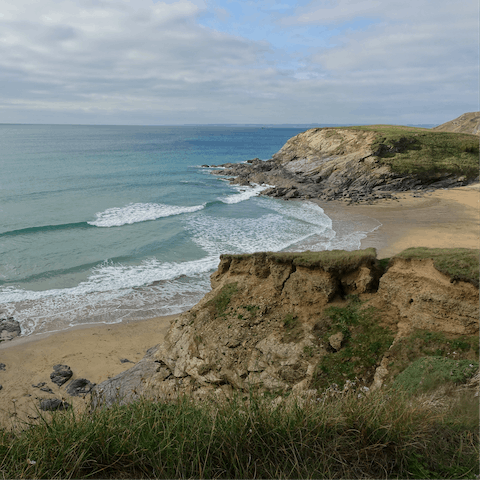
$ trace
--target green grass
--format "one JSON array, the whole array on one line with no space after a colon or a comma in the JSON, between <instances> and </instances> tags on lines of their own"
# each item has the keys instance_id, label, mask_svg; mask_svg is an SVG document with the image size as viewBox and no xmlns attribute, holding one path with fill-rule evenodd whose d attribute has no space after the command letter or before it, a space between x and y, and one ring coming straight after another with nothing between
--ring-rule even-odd
<instances>
[{"instance_id":1,"label":"green grass","mask_svg":"<svg viewBox=\"0 0 480 480\"><path fill-rule=\"evenodd\" d=\"M437 248L415 247L417 248L408 248L395 256L399 258L412 259L424 259L428 258L433 259L435 268L450 277L452 281L457 280L462 280L471 283L479 288L479 263L480 249L452 248L444 248L446 249Z\"/></svg>"},{"instance_id":2,"label":"green grass","mask_svg":"<svg viewBox=\"0 0 480 480\"><path fill-rule=\"evenodd\" d=\"M478 137L474 135L445 132L439 132L421 128L390 125L371 125L367 126L341 127L353 130L376 132L376 138L373 148L381 162L390 166L393 171L398 173L423 175L428 176L447 173L458 175L463 175L470 179L477 177L479 173L478 166L479 146Z\"/></svg>"},{"instance_id":3,"label":"green grass","mask_svg":"<svg viewBox=\"0 0 480 480\"><path fill-rule=\"evenodd\" d=\"M224 285L218 294L212 299L208 303L209 305L213 305L215 309L216 315L221 316L225 314L225 311L229 304L233 295L237 292L237 282L233 283Z\"/></svg>"},{"instance_id":4,"label":"green grass","mask_svg":"<svg viewBox=\"0 0 480 480\"><path fill-rule=\"evenodd\" d=\"M375 248L367 248L367 249L351 251L339 250L334 250L318 252L307 251L303 252L261 252L250 254L222 255L221 259L228 258L240 260L254 257L263 258L266 260L271 260L278 263L290 263L296 266L302 266L310 268L321 268L327 271L337 271L340 273L353 270L365 263L376 261L376 252Z\"/></svg>"},{"instance_id":5,"label":"green grass","mask_svg":"<svg viewBox=\"0 0 480 480\"><path fill-rule=\"evenodd\" d=\"M458 361L465 361L469 363L478 363L479 355L479 339L478 335L463 336L452 338L448 338L441 332L432 332L427 330L417 329L408 335L399 339L392 347L389 351L390 363L388 367L391 377L396 377L410 365L422 357L441 357Z\"/></svg>"},{"instance_id":6,"label":"green grass","mask_svg":"<svg viewBox=\"0 0 480 480\"><path fill-rule=\"evenodd\" d=\"M460 414L453 421L446 413L441 415L411 401L403 393L376 392L363 399L351 394L337 399L315 400L302 406L285 402L273 409L269 399L253 395L224 402L205 401L196 405L186 397L172 403L141 400L127 406L117 406L76 415L72 411L43 414L38 424L32 424L23 431L9 432L0 429L0 474L5 478L330 478L473 478L478 472L478 417L472 419Z\"/></svg>"},{"instance_id":7,"label":"green grass","mask_svg":"<svg viewBox=\"0 0 480 480\"><path fill-rule=\"evenodd\" d=\"M453 384L460 384L464 383L478 371L479 365L479 361L461 360L456 360L438 356L429 356L420 358L411 363L405 370L398 375L393 383L394 387L403 389L411 393L416 393L432 391L440 385Z\"/></svg>"},{"instance_id":8,"label":"green grass","mask_svg":"<svg viewBox=\"0 0 480 480\"><path fill-rule=\"evenodd\" d=\"M373 378L374 371L386 351L390 346L393 340L393 335L390 330L381 326L373 308L361 309L362 303L354 296L345 307L329 307L324 312L325 318L319 322L314 330L328 348L330 336L342 331L344 338L342 348L338 351L330 351L320 359L313 377L313 387L323 389L335 383L341 387L348 380L363 379L363 383L369 383Z\"/></svg>"}]
</instances>

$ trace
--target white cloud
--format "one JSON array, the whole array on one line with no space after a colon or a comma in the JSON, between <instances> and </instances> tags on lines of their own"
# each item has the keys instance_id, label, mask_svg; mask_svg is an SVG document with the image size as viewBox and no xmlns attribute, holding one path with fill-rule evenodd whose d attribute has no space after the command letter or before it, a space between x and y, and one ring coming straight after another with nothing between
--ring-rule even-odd
<instances>
[{"instance_id":1,"label":"white cloud","mask_svg":"<svg viewBox=\"0 0 480 480\"><path fill-rule=\"evenodd\" d=\"M475 6L467 2L461 8L444 0L411 0L397 1L358 0L316 1L296 9L294 17L280 12L288 10L285 2L264 2L263 11L272 10L271 35L255 41L201 26L198 18L210 11L224 22L236 22L228 3L194 0L155 2L148 0L0 0L0 122L143 123L305 123L309 122L334 123L374 122L434 123L440 112L442 121L475 107L478 76L477 18ZM314 47L315 26L335 32L329 48ZM297 51L274 45L281 33L284 46L293 27ZM301 28L305 28L305 47L301 49ZM246 11L249 18L256 18L254 12ZM319 38L318 45L329 44ZM246 2L251 9L256 3Z\"/></svg>"}]
</instances>

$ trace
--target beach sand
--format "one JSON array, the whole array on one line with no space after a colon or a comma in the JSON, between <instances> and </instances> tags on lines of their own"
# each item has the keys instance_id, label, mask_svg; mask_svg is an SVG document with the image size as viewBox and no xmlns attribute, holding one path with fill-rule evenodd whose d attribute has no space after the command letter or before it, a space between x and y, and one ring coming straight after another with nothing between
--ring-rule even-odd
<instances>
[{"instance_id":1,"label":"beach sand","mask_svg":"<svg viewBox=\"0 0 480 480\"><path fill-rule=\"evenodd\" d=\"M54 364L65 364L71 367L74 378L85 378L96 384L131 367L134 363L120 363L125 358L133 362L139 361L148 349L162 341L174 316L138 321L133 321L111 325L86 325L55 333L19 338L0 344L0 362L6 364L6 369L0 372L0 423L7 427L22 428L22 422L39 415L35 410L40 398L63 398L81 410L89 399L68 396L64 387L58 387L49 380ZM378 258L389 257L409 247L421 246L447 248L455 247L480 248L480 184L448 190L440 190L417 197L413 193L399 194L400 200L383 200L373 205L347 205L342 202L318 202L332 220L334 230L346 228L354 222L368 230L379 226L362 241L361 248L376 247ZM53 390L53 394L43 392L32 386L44 381Z\"/></svg>"},{"instance_id":2,"label":"beach sand","mask_svg":"<svg viewBox=\"0 0 480 480\"><path fill-rule=\"evenodd\" d=\"M133 321L115 324L92 324L77 326L63 331L16 338L10 341L0 344L0 362L6 365L5 370L0 371L0 383L3 387L0 391L0 424L9 428L22 428L22 422L31 420L38 416L37 409L40 399L49 398L64 399L79 411L88 403L88 398L74 397L67 394L65 390L68 382L60 388L49 379L55 364L69 365L73 373L72 379L83 378L97 384L128 369L141 359L149 348L162 342L172 320L176 316L166 316L147 320ZM51 388L53 394L44 392L32 386L46 381L46 386ZM120 359L127 359L131 362L122 363Z\"/></svg>"},{"instance_id":3,"label":"beach sand","mask_svg":"<svg viewBox=\"0 0 480 480\"><path fill-rule=\"evenodd\" d=\"M380 224L379 228L369 234L361 243L361 248L376 247L378 258L387 258L411 247L450 248L480 248L480 183L468 186L422 194L419 198L417 193L398 193L399 200L382 200L372 205L348 205L342 201L328 202L317 202L333 221L333 229L337 230L350 222L356 222L371 229Z\"/></svg>"}]
</instances>

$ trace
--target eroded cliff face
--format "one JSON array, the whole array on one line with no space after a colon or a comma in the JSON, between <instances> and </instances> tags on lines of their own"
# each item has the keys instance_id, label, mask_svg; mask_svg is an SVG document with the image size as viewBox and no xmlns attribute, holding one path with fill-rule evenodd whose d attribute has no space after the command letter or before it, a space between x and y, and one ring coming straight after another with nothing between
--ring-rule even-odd
<instances>
[{"instance_id":1,"label":"eroded cliff face","mask_svg":"<svg viewBox=\"0 0 480 480\"><path fill-rule=\"evenodd\" d=\"M393 172L388 165L380 163L379 154L401 152L414 140L405 138L393 145L375 146L375 132L337 128L318 128L308 130L293 137L270 160L264 161L257 159L251 160L244 164L225 164L225 169L212 172L233 177L231 183L243 185L254 184L274 185L274 187L264 191L263 195L287 198L319 198L324 200L345 199L352 202L367 201L382 198L395 198L394 192L418 189L460 186L468 183L466 178L445 173L425 175L401 174Z\"/></svg>"},{"instance_id":2,"label":"eroded cliff face","mask_svg":"<svg viewBox=\"0 0 480 480\"><path fill-rule=\"evenodd\" d=\"M292 261L279 262L266 253L245 256L223 256L218 269L212 276L212 290L192 309L176 318L162 344L150 349L144 359L131 369L97 386L95 402L109 404L116 400L128 402L142 395L158 398L174 398L181 394L189 394L198 400L213 392L231 395L234 390L246 391L253 387L273 392L284 391L302 392L311 388L314 372L323 355L334 348L340 349L342 340L331 338L329 343L317 333L322 330L323 312L328 305L344 305L346 295L355 294L380 313L380 322L392 331L395 342L417 328L445 333L451 336L478 334L478 288L461 281L453 283L434 268L432 261L394 259L388 270L382 277L376 261L365 261L354 269L341 272L295 265ZM378 362L376 376L374 371L359 380L366 385L379 387L388 374L388 354Z\"/></svg>"}]
</instances>

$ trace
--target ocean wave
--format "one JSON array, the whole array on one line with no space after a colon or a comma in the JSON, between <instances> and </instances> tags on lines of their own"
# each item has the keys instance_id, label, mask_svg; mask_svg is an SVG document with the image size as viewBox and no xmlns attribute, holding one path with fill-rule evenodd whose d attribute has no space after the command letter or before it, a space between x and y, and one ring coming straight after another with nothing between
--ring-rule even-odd
<instances>
[{"instance_id":1,"label":"ocean wave","mask_svg":"<svg viewBox=\"0 0 480 480\"><path fill-rule=\"evenodd\" d=\"M35 227L30 227L8 231L6 232L0 233L0 237L16 236L33 234L53 231L54 232L61 230L79 229L91 228L92 225L90 225L86 222L79 222L75 223L65 224L51 225L47 225Z\"/></svg>"},{"instance_id":2,"label":"ocean wave","mask_svg":"<svg viewBox=\"0 0 480 480\"><path fill-rule=\"evenodd\" d=\"M212 217L201 213L186 219L186 228L190 233L193 241L210 255L219 255L225 253L251 253L259 251L279 251L284 250L314 235L318 236L318 241L327 245L334 232L325 225L314 224L300 221L298 219L274 213L268 213L256 218L238 218Z\"/></svg>"},{"instance_id":3,"label":"ocean wave","mask_svg":"<svg viewBox=\"0 0 480 480\"><path fill-rule=\"evenodd\" d=\"M235 204L249 199L258 195L263 191L271 187L268 185L256 185L251 187L247 186L234 186L232 187L240 193L236 194L218 198L220 201L226 204Z\"/></svg>"},{"instance_id":4,"label":"ocean wave","mask_svg":"<svg viewBox=\"0 0 480 480\"><path fill-rule=\"evenodd\" d=\"M208 256L201 259L183 262L160 262L154 258L137 265L129 266L107 262L92 269L88 279L74 287L41 291L26 290L12 286L0 288L0 304L21 323L23 334L27 335L53 329L56 317L64 329L66 320L71 324L90 322L112 322L119 321L123 318L134 318L141 311L145 318L179 312L195 304L210 289L209 274L218 266L219 260L218 256Z\"/></svg>"},{"instance_id":5,"label":"ocean wave","mask_svg":"<svg viewBox=\"0 0 480 480\"><path fill-rule=\"evenodd\" d=\"M179 206L162 204L146 203L130 204L124 207L118 207L110 208L102 212L96 213L96 220L87 222L90 225L98 227L113 227L153 220L164 217L199 211L205 208L205 204L187 207L188 206Z\"/></svg>"},{"instance_id":6,"label":"ocean wave","mask_svg":"<svg viewBox=\"0 0 480 480\"><path fill-rule=\"evenodd\" d=\"M305 201L301 202L280 202L277 200L269 198L255 199L257 204L263 208L269 209L288 217L320 227L324 229L332 229L332 220L325 214L323 209L318 205L312 202Z\"/></svg>"}]
</instances>

